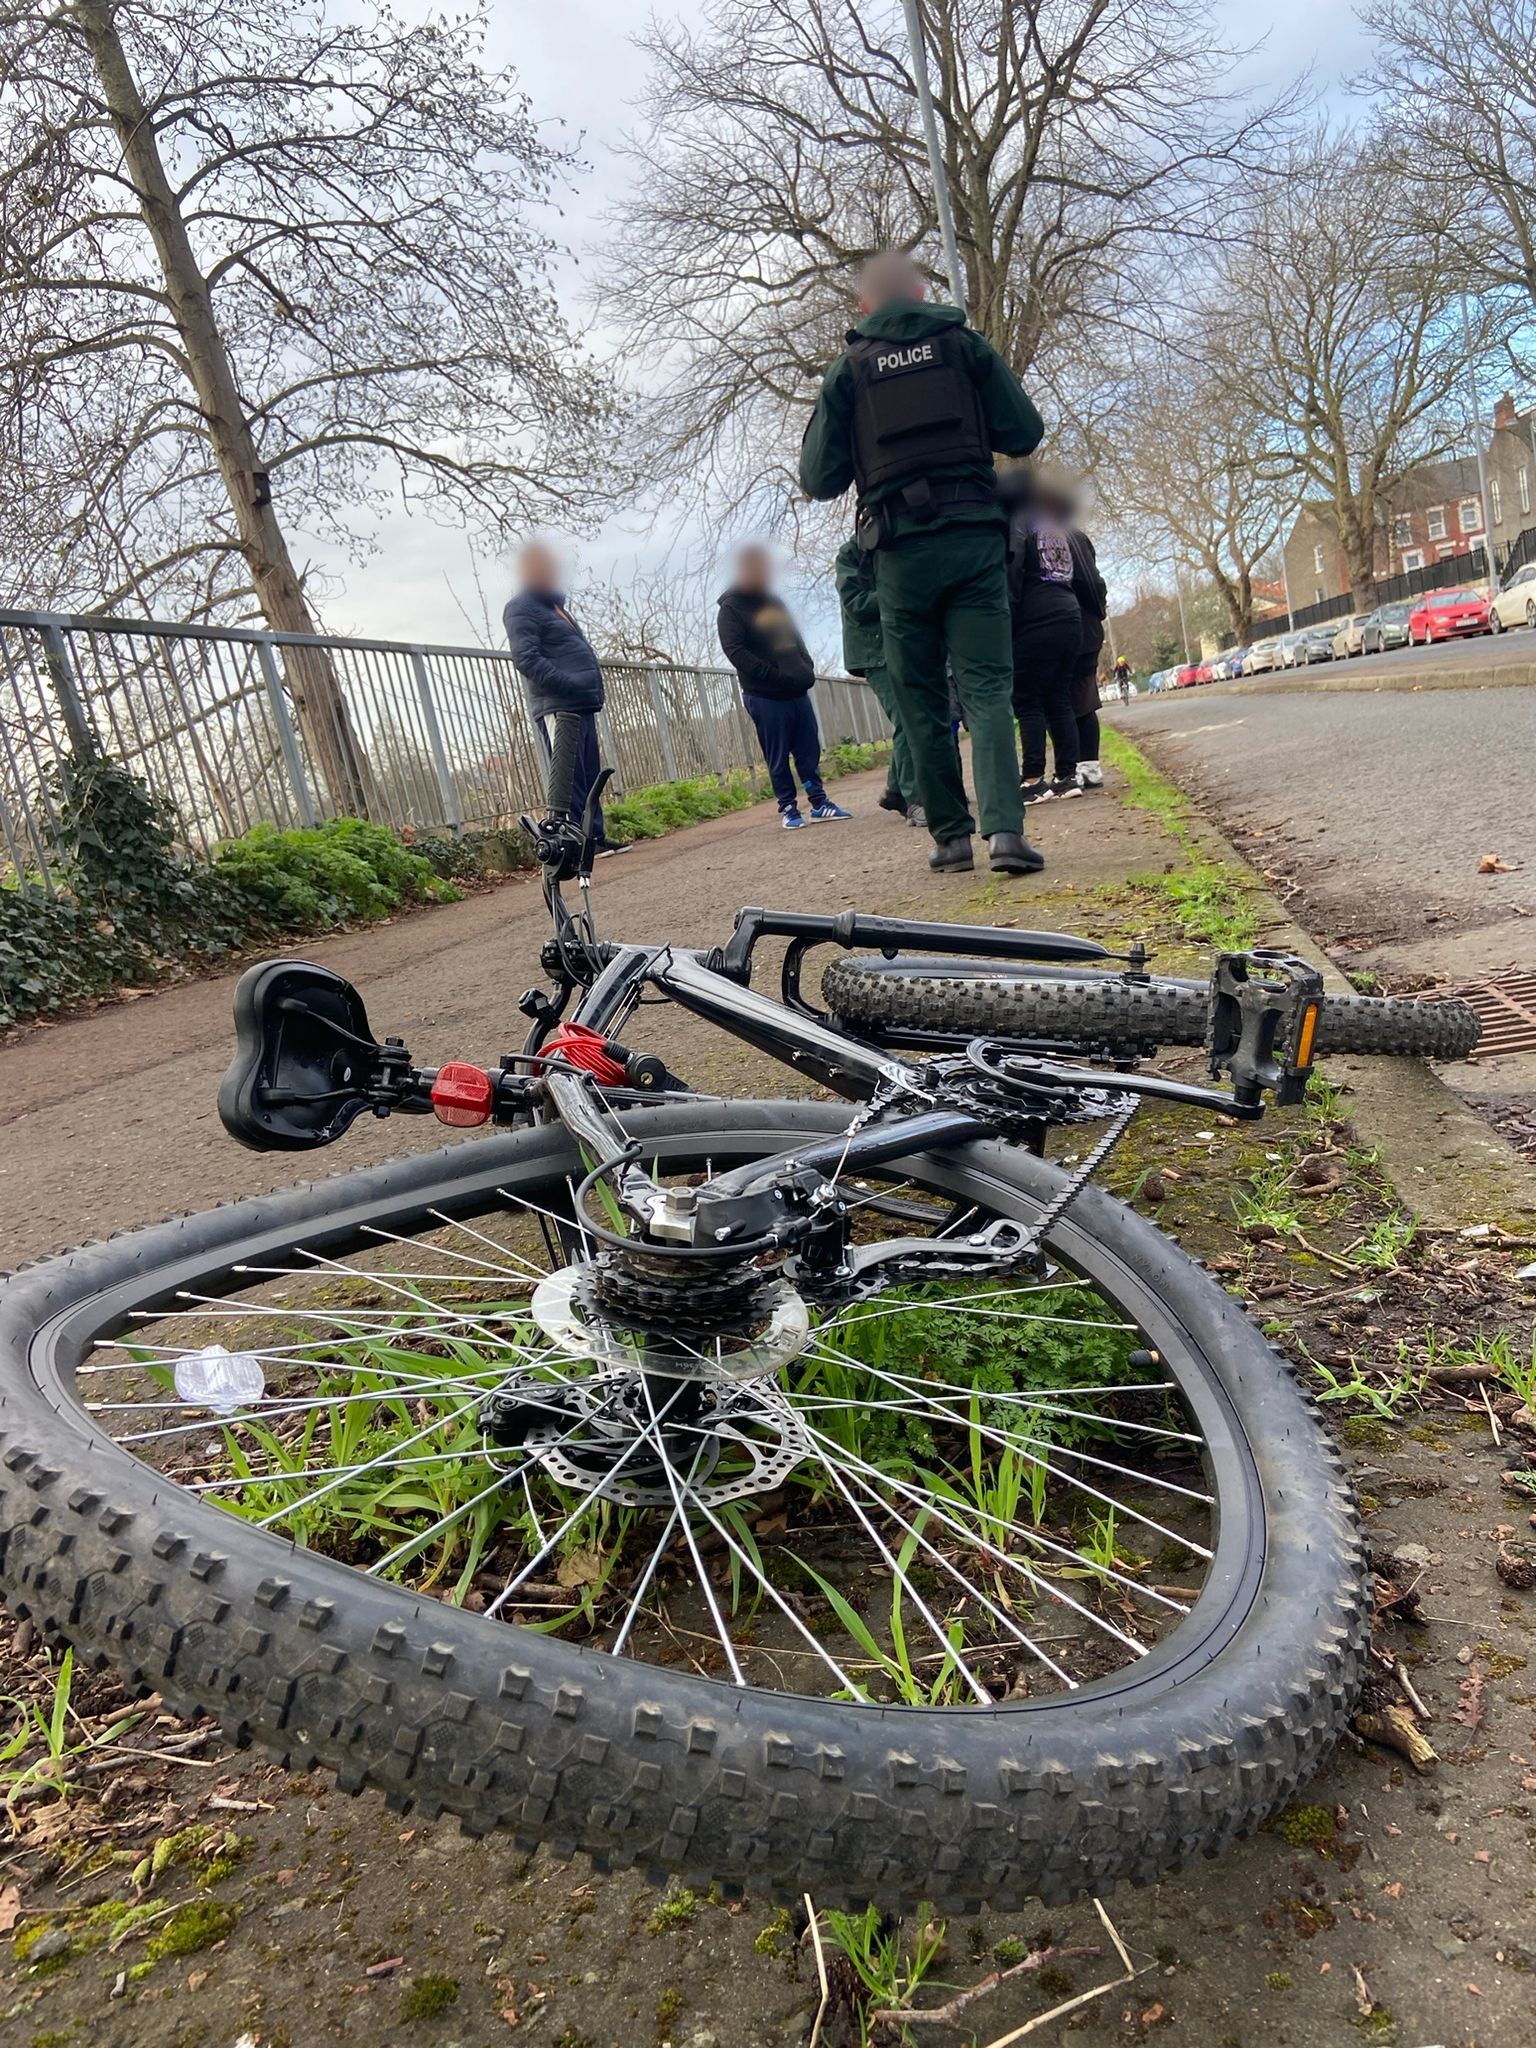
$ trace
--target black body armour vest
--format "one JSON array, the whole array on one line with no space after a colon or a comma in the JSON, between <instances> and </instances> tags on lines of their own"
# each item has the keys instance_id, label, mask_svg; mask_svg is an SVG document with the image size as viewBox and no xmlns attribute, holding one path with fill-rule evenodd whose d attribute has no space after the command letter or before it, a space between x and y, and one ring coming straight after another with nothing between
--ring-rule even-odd
<instances>
[{"instance_id":1,"label":"black body armour vest","mask_svg":"<svg viewBox=\"0 0 1536 2048\"><path fill-rule=\"evenodd\" d=\"M991 463L990 439L980 394L970 370L960 330L951 327L911 341L879 340L850 332L848 346L854 384L853 459L856 484L861 501L872 491L925 479L935 470Z\"/></svg>"}]
</instances>

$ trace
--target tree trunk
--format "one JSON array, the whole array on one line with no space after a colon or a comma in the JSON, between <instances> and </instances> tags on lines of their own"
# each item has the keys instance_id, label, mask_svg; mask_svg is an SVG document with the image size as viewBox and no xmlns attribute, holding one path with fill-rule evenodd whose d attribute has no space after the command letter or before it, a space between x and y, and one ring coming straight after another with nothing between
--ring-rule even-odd
<instances>
[{"instance_id":1,"label":"tree trunk","mask_svg":"<svg viewBox=\"0 0 1536 2048\"><path fill-rule=\"evenodd\" d=\"M156 133L116 27L113 0L75 0L74 16L89 51L143 219L156 250L168 307L180 338L208 440L227 492L241 548L267 622L274 631L304 634L319 632L271 499L268 483L203 277L158 149ZM330 658L321 649L284 649L285 678L311 758L340 812L368 816L371 779Z\"/></svg>"},{"instance_id":2,"label":"tree trunk","mask_svg":"<svg viewBox=\"0 0 1536 2048\"><path fill-rule=\"evenodd\" d=\"M1376 609L1375 543L1374 522L1362 518L1357 504L1350 503L1338 508L1339 535L1355 611L1369 611Z\"/></svg>"}]
</instances>

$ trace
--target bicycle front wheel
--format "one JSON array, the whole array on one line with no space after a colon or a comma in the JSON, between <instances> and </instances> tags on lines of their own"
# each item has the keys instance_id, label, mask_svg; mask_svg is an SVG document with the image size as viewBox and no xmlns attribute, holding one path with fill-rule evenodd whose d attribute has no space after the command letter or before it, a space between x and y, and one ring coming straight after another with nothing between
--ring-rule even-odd
<instances>
[{"instance_id":1,"label":"bicycle front wheel","mask_svg":"<svg viewBox=\"0 0 1536 2048\"><path fill-rule=\"evenodd\" d=\"M840 1902L1012 1907L1151 1879L1258 1826L1320 1761L1352 1711L1368 1632L1363 1558L1345 1476L1293 1374L1221 1289L1147 1222L1090 1188L1051 1229L1045 1273L891 1294L753 1336L730 1322L670 1384L687 1398L663 1417L656 1380L562 1320L588 1254L572 1210L580 1157L563 1128L516 1131L133 1233L24 1271L0 1289L0 1588L11 1605L185 1712L212 1712L234 1738L405 1804L649 1871ZM955 1235L1002 1216L1029 1222L1063 1186L1059 1170L999 1143L889 1164L856 1185L859 1236ZM846 1106L698 1101L626 1115L651 1171L691 1178L845 1128Z\"/></svg>"},{"instance_id":2,"label":"bicycle front wheel","mask_svg":"<svg viewBox=\"0 0 1536 2048\"><path fill-rule=\"evenodd\" d=\"M1204 1045L1209 1035L1209 986L1193 979L1115 975L977 960L936 958L882 959L844 957L829 964L823 979L824 1001L853 1030L916 1029L954 1035L993 1035L1047 1042L1129 1057L1163 1046ZM1459 1000L1424 1000L1328 994L1317 1033L1317 1053L1404 1056L1446 1061L1464 1059L1477 1045L1481 1023L1471 1006Z\"/></svg>"}]
</instances>

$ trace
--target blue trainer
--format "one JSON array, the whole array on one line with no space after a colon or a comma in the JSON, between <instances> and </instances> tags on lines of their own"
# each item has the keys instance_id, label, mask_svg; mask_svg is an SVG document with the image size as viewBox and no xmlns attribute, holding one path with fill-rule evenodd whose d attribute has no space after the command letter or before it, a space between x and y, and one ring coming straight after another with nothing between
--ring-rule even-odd
<instances>
[{"instance_id":1,"label":"blue trainer","mask_svg":"<svg viewBox=\"0 0 1536 2048\"><path fill-rule=\"evenodd\" d=\"M810 812L810 819L815 822L821 822L850 819L852 814L824 796L821 802L813 806Z\"/></svg>"},{"instance_id":2,"label":"blue trainer","mask_svg":"<svg viewBox=\"0 0 1536 2048\"><path fill-rule=\"evenodd\" d=\"M807 822L796 807L790 807L781 813L781 824L784 829L797 829L803 827Z\"/></svg>"}]
</instances>

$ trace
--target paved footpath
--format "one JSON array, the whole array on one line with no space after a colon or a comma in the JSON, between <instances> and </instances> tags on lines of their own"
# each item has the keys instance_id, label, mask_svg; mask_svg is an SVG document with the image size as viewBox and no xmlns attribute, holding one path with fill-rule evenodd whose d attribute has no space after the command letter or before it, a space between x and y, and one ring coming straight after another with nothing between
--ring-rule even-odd
<instances>
[{"instance_id":1,"label":"paved footpath","mask_svg":"<svg viewBox=\"0 0 1536 2048\"><path fill-rule=\"evenodd\" d=\"M249 1154L229 1141L214 1112L217 1084L232 1051L233 972L103 1008L0 1040L0 1269L117 1229L442 1143L443 1129L430 1117L364 1121L323 1155ZM928 839L874 806L883 776L869 773L836 785L855 818L787 834L767 803L650 843L598 867L593 893L602 935L643 941L724 942L738 907L752 903L832 913L847 906L933 918L980 915L1024 923L1040 885L1023 879L977 913L986 877L939 879L925 869ZM377 1034L399 1033L424 1065L456 1056L486 1063L521 1045L526 1026L515 1005L527 986L544 981L537 955L549 928L538 885L524 876L450 907L413 913L382 926L292 945L357 982ZM666 1056L694 1085L742 1095L756 1085L776 1096L794 1088L793 1075L674 1011L666 1023ZM1094 850L1085 801L1039 814L1038 837L1081 880L1111 879L1124 870L1125 852Z\"/></svg>"}]
</instances>

